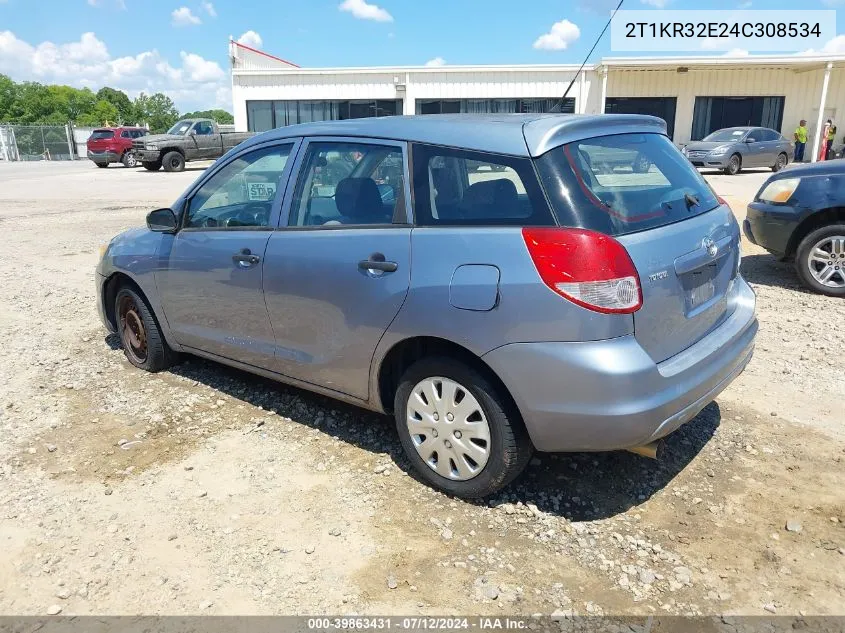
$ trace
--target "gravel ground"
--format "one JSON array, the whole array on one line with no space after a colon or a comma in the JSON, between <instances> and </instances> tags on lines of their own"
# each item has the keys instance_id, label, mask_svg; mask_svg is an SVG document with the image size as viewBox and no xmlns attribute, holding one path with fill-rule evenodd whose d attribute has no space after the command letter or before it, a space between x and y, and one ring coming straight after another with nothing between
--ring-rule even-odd
<instances>
[{"instance_id":1,"label":"gravel ground","mask_svg":"<svg viewBox=\"0 0 845 633\"><path fill-rule=\"evenodd\" d=\"M200 172L154 173L80 164L0 164L0 335L0 614L326 614L349 613L394 614L816 614L845 613L845 482L842 399L845 388L845 302L805 293L791 268L746 243L743 272L757 291L761 326L756 355L747 371L714 403L668 439L668 457L659 464L628 453L538 455L520 480L486 504L453 500L422 485L409 472L389 419L194 358L165 373L150 375L128 366L114 337L107 337L96 316L92 278L98 246L122 229L142 223L147 210L170 203ZM707 176L738 214L768 174L761 172L734 177Z\"/></svg>"}]
</instances>

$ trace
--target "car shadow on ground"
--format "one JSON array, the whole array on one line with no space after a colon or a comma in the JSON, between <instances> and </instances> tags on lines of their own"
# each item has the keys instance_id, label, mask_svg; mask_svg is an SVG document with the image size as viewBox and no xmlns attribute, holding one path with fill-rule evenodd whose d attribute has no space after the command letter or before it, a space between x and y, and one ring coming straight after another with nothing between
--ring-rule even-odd
<instances>
[{"instance_id":1,"label":"car shadow on ground","mask_svg":"<svg viewBox=\"0 0 845 633\"><path fill-rule=\"evenodd\" d=\"M740 271L743 277L751 284L782 288L806 294L815 294L803 284L795 271L795 264L791 261L783 261L774 255L766 254L743 255Z\"/></svg>"},{"instance_id":2,"label":"car shadow on ground","mask_svg":"<svg viewBox=\"0 0 845 633\"><path fill-rule=\"evenodd\" d=\"M714 434L721 421L720 407L714 401L694 419L666 438L665 454L659 462L624 451L601 453L537 454L521 477L492 498L466 502L481 506L494 506L507 503L535 504L539 510L578 522L612 517L644 502L674 479L698 454ZM319 395L210 361L185 355L182 362L170 369L170 373L205 385L229 397L269 411L332 436L375 455L386 455L402 470L424 486L402 451L392 417L378 414ZM112 334L104 339L111 349L121 349L119 336Z\"/></svg>"}]
</instances>

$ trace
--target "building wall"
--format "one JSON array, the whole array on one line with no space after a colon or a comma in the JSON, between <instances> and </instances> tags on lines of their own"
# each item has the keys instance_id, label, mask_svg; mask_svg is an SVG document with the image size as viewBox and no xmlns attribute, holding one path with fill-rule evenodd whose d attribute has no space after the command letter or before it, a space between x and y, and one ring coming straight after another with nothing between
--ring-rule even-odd
<instances>
[{"instance_id":1,"label":"building wall","mask_svg":"<svg viewBox=\"0 0 845 633\"><path fill-rule=\"evenodd\" d=\"M785 96L782 131L789 139L801 118L807 119L812 141L814 136L824 70L820 68L811 70L753 67L726 70L714 69L701 70L692 68L688 73L679 73L675 70L624 70L611 68L608 75L607 97L674 96L678 98L675 126L675 143L687 143L691 136L695 96ZM836 120L837 116L845 117L845 70L833 68L831 75L825 113Z\"/></svg>"},{"instance_id":2,"label":"building wall","mask_svg":"<svg viewBox=\"0 0 845 633\"><path fill-rule=\"evenodd\" d=\"M417 99L499 98L549 98L562 96L576 71L569 69L524 70L516 67L506 70L455 70L417 69L379 72L374 69L351 72L310 71L306 69L289 72L265 73L250 73L234 72L233 77L233 104L236 130L247 130L246 102L253 100L331 99L336 100L371 99L404 99L403 114L415 114ZM582 103L588 102L593 73L587 71L582 91L582 82L577 79L568 96L576 99L576 112L582 112ZM396 89L398 85L405 85L404 93Z\"/></svg>"}]
</instances>

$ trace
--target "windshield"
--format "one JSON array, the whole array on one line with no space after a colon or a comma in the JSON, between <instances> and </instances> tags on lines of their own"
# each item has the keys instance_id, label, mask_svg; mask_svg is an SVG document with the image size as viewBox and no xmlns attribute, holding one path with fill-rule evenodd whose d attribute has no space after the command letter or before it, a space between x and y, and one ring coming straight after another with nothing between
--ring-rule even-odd
<instances>
[{"instance_id":1,"label":"windshield","mask_svg":"<svg viewBox=\"0 0 845 633\"><path fill-rule=\"evenodd\" d=\"M90 140L97 140L110 139L114 137L114 132L111 130L95 130L91 135Z\"/></svg>"},{"instance_id":2,"label":"windshield","mask_svg":"<svg viewBox=\"0 0 845 633\"><path fill-rule=\"evenodd\" d=\"M537 163L543 186L552 202L561 225L591 229L610 235L621 235L674 223L713 209L719 204L713 190L665 135L649 134L621 134L594 138L576 142L551 150L538 159Z\"/></svg>"},{"instance_id":3,"label":"windshield","mask_svg":"<svg viewBox=\"0 0 845 633\"><path fill-rule=\"evenodd\" d=\"M180 121L175 124L168 130L167 134L174 135L185 135L192 125L192 121Z\"/></svg>"},{"instance_id":4,"label":"windshield","mask_svg":"<svg viewBox=\"0 0 845 633\"><path fill-rule=\"evenodd\" d=\"M728 128L726 129L718 130L701 139L706 142L721 142L740 141L748 131L746 128Z\"/></svg>"}]
</instances>

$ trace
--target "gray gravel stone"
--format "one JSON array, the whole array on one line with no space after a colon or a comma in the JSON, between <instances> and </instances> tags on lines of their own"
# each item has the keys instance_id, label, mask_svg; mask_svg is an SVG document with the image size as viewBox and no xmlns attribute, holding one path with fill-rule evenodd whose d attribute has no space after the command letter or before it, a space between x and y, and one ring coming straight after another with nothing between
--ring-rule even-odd
<instances>
[{"instance_id":1,"label":"gray gravel stone","mask_svg":"<svg viewBox=\"0 0 845 633\"><path fill-rule=\"evenodd\" d=\"M786 522L785 529L790 532L798 533L802 531L803 527L801 523L798 520L792 519Z\"/></svg>"},{"instance_id":2,"label":"gray gravel stone","mask_svg":"<svg viewBox=\"0 0 845 633\"><path fill-rule=\"evenodd\" d=\"M398 587L398 583L397 579L393 576L392 575L387 578L387 585L388 589L394 590Z\"/></svg>"},{"instance_id":3,"label":"gray gravel stone","mask_svg":"<svg viewBox=\"0 0 845 633\"><path fill-rule=\"evenodd\" d=\"M61 613L63 608L59 605L52 605L48 607L47 612L48 615L57 615Z\"/></svg>"}]
</instances>

